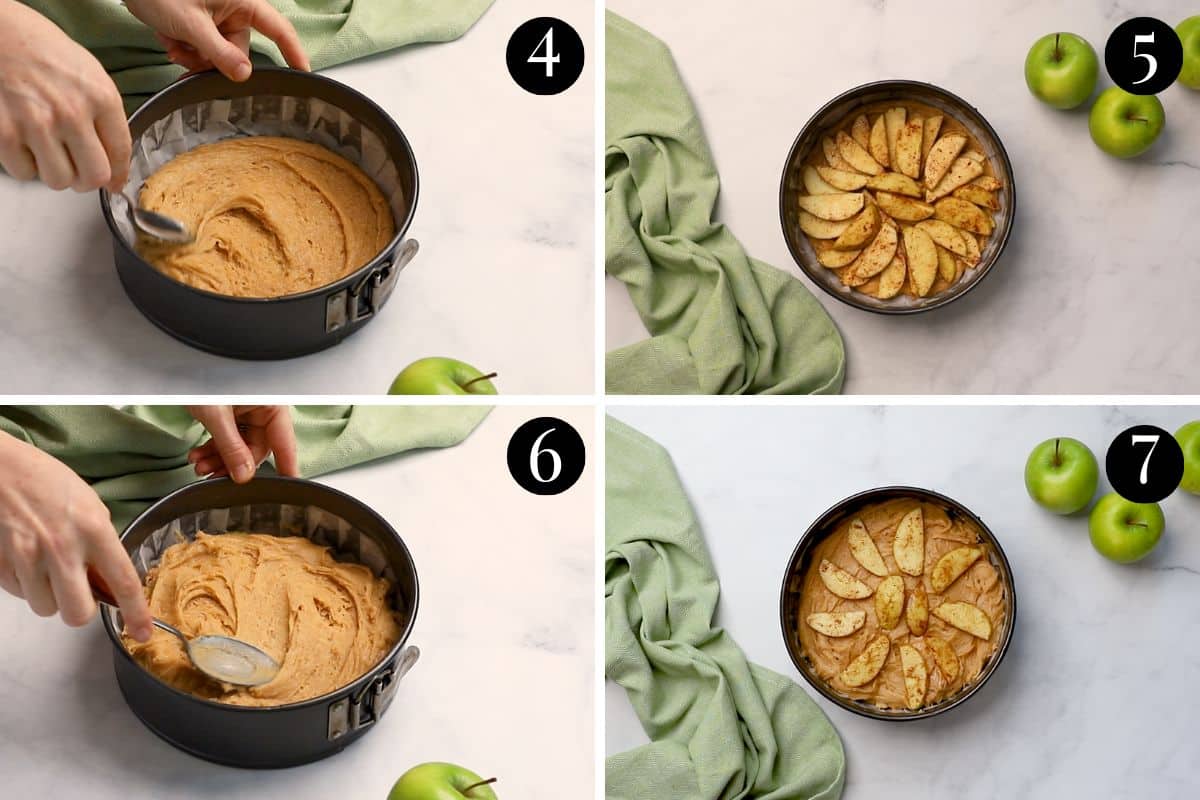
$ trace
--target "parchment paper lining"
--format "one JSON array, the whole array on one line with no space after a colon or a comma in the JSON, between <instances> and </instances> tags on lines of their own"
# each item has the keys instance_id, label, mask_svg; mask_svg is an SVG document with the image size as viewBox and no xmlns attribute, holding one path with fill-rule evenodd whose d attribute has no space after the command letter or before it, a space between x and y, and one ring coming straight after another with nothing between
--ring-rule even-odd
<instances>
[{"instance_id":1,"label":"parchment paper lining","mask_svg":"<svg viewBox=\"0 0 1200 800\"><path fill-rule=\"evenodd\" d=\"M316 98L273 95L256 95L229 99L216 99L185 106L156 121L134 142L128 191L136 199L145 180L174 157L203 144L236 137L258 135L281 136L314 142L344 157L361 168L379 187L389 202L397 230L402 227L409 209L394 161L377 135L341 108ZM123 239L132 247L136 242L136 235L129 217L128 203L121 194L109 195L115 224Z\"/></svg>"}]
</instances>

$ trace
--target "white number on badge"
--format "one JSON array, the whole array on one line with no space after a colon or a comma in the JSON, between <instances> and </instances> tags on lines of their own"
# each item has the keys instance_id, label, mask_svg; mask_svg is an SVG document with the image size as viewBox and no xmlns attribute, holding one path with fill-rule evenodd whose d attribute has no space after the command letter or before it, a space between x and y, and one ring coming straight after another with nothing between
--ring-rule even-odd
<instances>
[{"instance_id":1,"label":"white number on badge","mask_svg":"<svg viewBox=\"0 0 1200 800\"><path fill-rule=\"evenodd\" d=\"M1135 435L1131 436L1132 445L1146 444L1150 444L1150 448L1142 465L1139 476L1139 480L1142 485L1148 484L1148 466L1156 446L1159 441L1160 436L1156 434L1150 435Z\"/></svg>"},{"instance_id":2,"label":"white number on badge","mask_svg":"<svg viewBox=\"0 0 1200 800\"><path fill-rule=\"evenodd\" d=\"M555 30L551 26L545 35L526 62L533 64L544 63L546 78L554 77L554 65L561 61L561 56L554 52L553 34ZM544 55L538 55L538 51L544 49Z\"/></svg>"},{"instance_id":3,"label":"white number on badge","mask_svg":"<svg viewBox=\"0 0 1200 800\"><path fill-rule=\"evenodd\" d=\"M550 428L538 436L533 444L530 456L530 472L539 483L551 483L558 478L562 470L562 463L561 458L555 450L548 448L542 449L541 445L544 438L556 429ZM549 477L543 477L541 470L541 458L544 454L551 459L552 470Z\"/></svg>"}]
</instances>

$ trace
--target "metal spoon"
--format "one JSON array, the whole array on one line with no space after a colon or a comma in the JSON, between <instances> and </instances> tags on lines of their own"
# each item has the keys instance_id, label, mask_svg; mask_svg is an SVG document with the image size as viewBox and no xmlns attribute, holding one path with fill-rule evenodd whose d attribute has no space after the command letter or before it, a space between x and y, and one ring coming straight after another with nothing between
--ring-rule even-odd
<instances>
[{"instance_id":1,"label":"metal spoon","mask_svg":"<svg viewBox=\"0 0 1200 800\"><path fill-rule=\"evenodd\" d=\"M164 241L179 244L187 244L194 241L194 236L184 224L173 218L138 206L123 188L120 193L125 199L128 205L130 219L137 228L146 234Z\"/></svg>"},{"instance_id":2,"label":"metal spoon","mask_svg":"<svg viewBox=\"0 0 1200 800\"><path fill-rule=\"evenodd\" d=\"M235 638L216 635L200 636L190 640L177 628L157 618L152 618L153 625L179 638L184 645L185 651L194 666L204 674L218 681L233 685L250 687L262 685L269 682L279 673L280 666L273 658L258 648ZM114 608L118 607L115 600L100 577L89 568L88 577L94 596L99 602Z\"/></svg>"}]
</instances>

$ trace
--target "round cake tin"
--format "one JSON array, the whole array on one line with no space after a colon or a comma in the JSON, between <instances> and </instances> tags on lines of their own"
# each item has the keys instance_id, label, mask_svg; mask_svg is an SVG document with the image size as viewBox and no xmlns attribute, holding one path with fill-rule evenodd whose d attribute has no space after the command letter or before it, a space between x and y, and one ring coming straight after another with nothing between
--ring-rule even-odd
<instances>
[{"instance_id":1,"label":"round cake tin","mask_svg":"<svg viewBox=\"0 0 1200 800\"><path fill-rule=\"evenodd\" d=\"M125 200L102 189L100 193L101 210L112 236L116 270L126 294L148 319L174 337L194 347L228 357L259 360L291 358L328 348L361 328L381 311L396 285L399 274L418 251L417 241L405 238L417 205L419 183L415 156L402 130L382 108L356 90L322 75L283 68L257 66L247 81L235 84L214 70L189 76L161 91L139 108L129 120L134 146L133 171L128 189L136 196L163 142L214 141L235 136L265 133L305 138L329 147L358 165L378 183L381 176L391 185L381 187L390 199L396 231L391 241L370 261L334 283L301 293L273 298L242 298L218 294L179 282L154 268L136 252Z\"/></svg>"},{"instance_id":2,"label":"round cake tin","mask_svg":"<svg viewBox=\"0 0 1200 800\"><path fill-rule=\"evenodd\" d=\"M843 499L822 513L808 528L795 547L784 572L780 596L780 621L783 640L793 664L809 684L831 702L853 713L879 720L911 720L927 718L943 713L966 702L990 679L1007 652L1014 630L1016 615L1016 593L1010 565L995 535L973 512L957 501L931 490L907 486L887 486L864 491ZM839 523L868 506L899 498L910 499L944 507L951 519L963 518L978 528L981 541L989 545L991 564L999 573L1007 599L1007 612L1003 626L999 629L996 649L975 681L941 702L915 710L903 708L883 708L839 694L817 674L803 652L798 633L803 579L810 565L812 549L836 528Z\"/></svg>"},{"instance_id":3,"label":"round cake tin","mask_svg":"<svg viewBox=\"0 0 1200 800\"><path fill-rule=\"evenodd\" d=\"M336 753L370 731L388 709L402 678L419 658L418 648L406 645L415 621L419 597L417 571L405 542L381 516L353 497L316 482L282 477L260 477L241 485L227 478L197 481L163 498L133 521L120 538L142 577L168 547L201 531L218 534L230 531L303 536L332 549L337 559L361 562L392 583L391 602L402 627L398 641L374 667L348 685L307 701L272 707L248 707L221 703L182 692L159 679L133 659L122 641L120 612L106 607L100 616L113 645L113 659L118 686L131 710L153 732L176 747L206 760L246 768L281 768L310 762Z\"/></svg>"},{"instance_id":4,"label":"round cake tin","mask_svg":"<svg viewBox=\"0 0 1200 800\"><path fill-rule=\"evenodd\" d=\"M807 277L828 294L851 306L876 313L894 315L914 314L947 305L970 291L987 276L1000 257L1006 245L1015 219L1016 195L1013 166L998 134L978 110L960 97L936 85L911 80L885 80L861 85L838 95L823 106L809 119L795 139L785 161L779 187L779 214L784 237L792 257ZM934 296L915 298L902 295L885 301L853 290L843 284L835 272L821 265L811 244L799 227L798 189L802 186L799 178L803 165L824 136L832 135L864 107L887 101L912 102L933 107L954 118L968 130L990 163L996 176L1004 184L997 194L1001 210L995 215L996 227L982 251L979 265L969 270L954 285Z\"/></svg>"}]
</instances>

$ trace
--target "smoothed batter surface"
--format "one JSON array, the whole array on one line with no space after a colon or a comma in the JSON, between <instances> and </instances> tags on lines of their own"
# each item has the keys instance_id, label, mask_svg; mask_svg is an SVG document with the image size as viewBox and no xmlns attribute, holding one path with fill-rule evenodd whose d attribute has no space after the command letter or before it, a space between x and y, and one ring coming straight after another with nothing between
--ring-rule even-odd
<instances>
[{"instance_id":1,"label":"smoothed batter surface","mask_svg":"<svg viewBox=\"0 0 1200 800\"><path fill-rule=\"evenodd\" d=\"M157 629L145 645L125 637L126 648L143 667L174 687L202 698L243 706L273 706L309 700L347 685L375 666L399 639L401 628L388 602L389 583L360 564L335 562L330 550L299 536L280 537L264 534L228 533L217 535L199 534L194 541L172 545L146 576L146 593L152 614L180 629L188 638L211 634L232 636L261 648L282 666L277 678L264 685L250 688L228 686L207 678L192 666L178 638Z\"/></svg>"},{"instance_id":2,"label":"smoothed batter surface","mask_svg":"<svg viewBox=\"0 0 1200 800\"><path fill-rule=\"evenodd\" d=\"M320 145L291 138L254 136L211 142L175 157L147 179L138 198L141 206L182 221L197 237L189 245L172 245L139 235L137 252L156 268L180 282L215 293L240 297L278 297L305 292L337 281L373 259L393 237L395 228L390 206L377 185L355 165Z\"/></svg>"}]
</instances>

